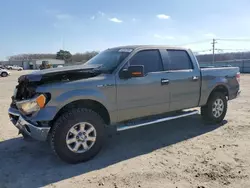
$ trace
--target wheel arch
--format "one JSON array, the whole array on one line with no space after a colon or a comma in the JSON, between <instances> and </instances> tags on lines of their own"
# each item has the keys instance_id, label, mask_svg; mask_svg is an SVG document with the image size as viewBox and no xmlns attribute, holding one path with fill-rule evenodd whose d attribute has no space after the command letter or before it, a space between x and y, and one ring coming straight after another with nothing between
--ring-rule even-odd
<instances>
[{"instance_id":1,"label":"wheel arch","mask_svg":"<svg viewBox=\"0 0 250 188\"><path fill-rule=\"evenodd\" d=\"M63 113L68 111L73 108L85 108L90 109L99 114L103 119L106 125L110 124L110 115L107 109L104 105L99 102L95 100L89 99L79 99L81 100L76 100L69 103L63 106L56 114L53 120L53 122L57 120Z\"/></svg>"},{"instance_id":2,"label":"wheel arch","mask_svg":"<svg viewBox=\"0 0 250 188\"><path fill-rule=\"evenodd\" d=\"M207 103L209 99L212 95L213 93L218 92L225 94L225 95L228 99L229 95L229 90L225 85L221 84L219 85L217 85L210 93L207 99L206 103Z\"/></svg>"}]
</instances>

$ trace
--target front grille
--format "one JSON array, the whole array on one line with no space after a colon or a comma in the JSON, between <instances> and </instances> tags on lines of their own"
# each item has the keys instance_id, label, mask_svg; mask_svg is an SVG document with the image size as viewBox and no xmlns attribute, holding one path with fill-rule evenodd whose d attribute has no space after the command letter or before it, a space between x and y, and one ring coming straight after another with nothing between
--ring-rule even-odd
<instances>
[{"instance_id":1,"label":"front grille","mask_svg":"<svg viewBox=\"0 0 250 188\"><path fill-rule=\"evenodd\" d=\"M35 94L36 86L34 83L28 83L22 82L18 84L17 87L17 91L15 99L20 100L24 100L32 98Z\"/></svg>"},{"instance_id":2,"label":"front grille","mask_svg":"<svg viewBox=\"0 0 250 188\"><path fill-rule=\"evenodd\" d=\"M16 86L17 92L16 90L15 100L25 100L31 98L34 94L36 88L35 83L31 82L29 82L27 75L23 75L18 78L18 85Z\"/></svg>"}]
</instances>

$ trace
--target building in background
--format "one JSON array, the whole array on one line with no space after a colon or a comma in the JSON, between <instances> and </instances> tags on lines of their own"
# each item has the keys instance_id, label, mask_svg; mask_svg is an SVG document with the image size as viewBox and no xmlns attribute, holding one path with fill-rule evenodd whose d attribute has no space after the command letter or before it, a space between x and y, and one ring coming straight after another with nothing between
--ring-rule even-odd
<instances>
[{"instance_id":1,"label":"building in background","mask_svg":"<svg viewBox=\"0 0 250 188\"><path fill-rule=\"evenodd\" d=\"M23 67L23 61L17 60L13 61L0 61L0 64L3 65L7 66L8 65L16 65L22 67Z\"/></svg>"},{"instance_id":2,"label":"building in background","mask_svg":"<svg viewBox=\"0 0 250 188\"><path fill-rule=\"evenodd\" d=\"M20 60L16 61L18 60L12 61L0 61L0 65L6 65L4 66L11 65L16 65L22 67L23 67L24 70L33 69L39 69L39 68L43 61L47 61L51 66L52 67L56 67L60 65L64 66L65 65L65 61L64 60L54 59L35 59L31 60L26 60L22 61Z\"/></svg>"},{"instance_id":3,"label":"building in background","mask_svg":"<svg viewBox=\"0 0 250 188\"><path fill-rule=\"evenodd\" d=\"M60 65L64 66L65 62L64 60L54 59L41 59L37 60L32 60L29 64L30 68L28 69L39 69L39 68L42 64L43 61L47 61L49 65L50 65L54 68Z\"/></svg>"}]
</instances>

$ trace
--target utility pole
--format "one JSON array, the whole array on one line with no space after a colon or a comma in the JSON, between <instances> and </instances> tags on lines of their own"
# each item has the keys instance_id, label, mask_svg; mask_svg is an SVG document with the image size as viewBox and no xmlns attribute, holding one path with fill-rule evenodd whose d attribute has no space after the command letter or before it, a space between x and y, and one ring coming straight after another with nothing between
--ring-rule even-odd
<instances>
[{"instance_id":1,"label":"utility pole","mask_svg":"<svg viewBox=\"0 0 250 188\"><path fill-rule=\"evenodd\" d=\"M213 52L213 58L212 62L214 65L215 59L215 44L217 43L216 40L217 39L213 39L212 43L210 44L212 44Z\"/></svg>"}]
</instances>

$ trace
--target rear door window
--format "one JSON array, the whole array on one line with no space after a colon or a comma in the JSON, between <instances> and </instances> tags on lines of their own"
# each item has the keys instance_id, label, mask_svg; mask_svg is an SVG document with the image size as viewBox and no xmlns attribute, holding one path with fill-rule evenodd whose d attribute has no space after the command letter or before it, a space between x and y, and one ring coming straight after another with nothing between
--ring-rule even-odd
<instances>
[{"instance_id":1,"label":"rear door window","mask_svg":"<svg viewBox=\"0 0 250 188\"><path fill-rule=\"evenodd\" d=\"M193 65L189 55L188 54L185 50L167 50L169 59L168 68L168 70L186 70L193 69Z\"/></svg>"}]
</instances>

